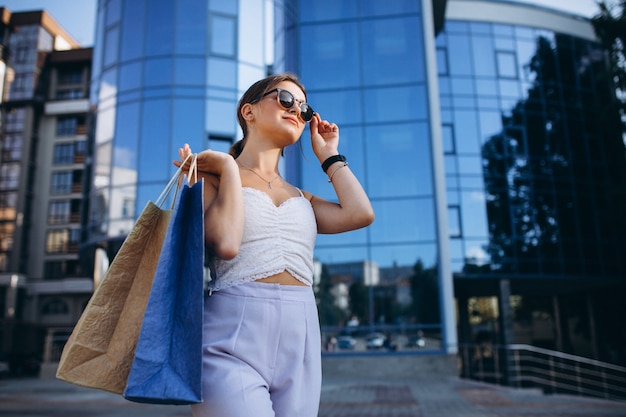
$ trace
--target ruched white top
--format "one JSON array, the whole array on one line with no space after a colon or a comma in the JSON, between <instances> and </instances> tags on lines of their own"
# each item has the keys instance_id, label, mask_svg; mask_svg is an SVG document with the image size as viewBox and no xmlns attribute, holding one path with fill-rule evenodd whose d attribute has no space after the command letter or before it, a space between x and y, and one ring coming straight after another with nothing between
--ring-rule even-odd
<instances>
[{"instance_id":1,"label":"ruched white top","mask_svg":"<svg viewBox=\"0 0 626 417\"><path fill-rule=\"evenodd\" d=\"M216 257L211 261L211 275L213 279L209 283L208 287L214 291L268 277L284 271L288 272L298 280L308 285L312 285L313 269L313 251L317 234L317 226L311 203L300 193L300 197L293 197L276 206L268 195L262 191L248 187L243 187L244 217L244 225L242 241L237 256L230 260L223 260Z\"/></svg>"}]
</instances>

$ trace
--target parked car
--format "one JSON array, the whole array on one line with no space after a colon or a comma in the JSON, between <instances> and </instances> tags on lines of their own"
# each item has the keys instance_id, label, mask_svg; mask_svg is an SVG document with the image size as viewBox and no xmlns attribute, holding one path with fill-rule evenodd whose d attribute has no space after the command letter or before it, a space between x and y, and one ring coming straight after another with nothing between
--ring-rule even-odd
<instances>
[{"instance_id":1,"label":"parked car","mask_svg":"<svg viewBox=\"0 0 626 417\"><path fill-rule=\"evenodd\" d=\"M355 345L356 345L356 341L353 337L349 336L340 336L337 340L337 345L339 349L351 350L354 349Z\"/></svg>"},{"instance_id":2,"label":"parked car","mask_svg":"<svg viewBox=\"0 0 626 417\"><path fill-rule=\"evenodd\" d=\"M369 349L380 349L384 347L387 340L386 336L384 334L380 333L373 333L366 337L366 348Z\"/></svg>"}]
</instances>

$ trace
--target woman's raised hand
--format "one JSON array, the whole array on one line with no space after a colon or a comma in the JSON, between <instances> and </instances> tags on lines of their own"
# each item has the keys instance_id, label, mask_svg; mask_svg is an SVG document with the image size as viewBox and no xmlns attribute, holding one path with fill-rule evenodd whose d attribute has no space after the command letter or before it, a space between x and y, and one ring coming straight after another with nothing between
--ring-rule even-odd
<instances>
[{"instance_id":1,"label":"woman's raised hand","mask_svg":"<svg viewBox=\"0 0 626 417\"><path fill-rule=\"evenodd\" d=\"M322 120L318 113L316 113L310 123L310 131L312 144L312 148L315 154L322 163L325 160L329 157L337 154L338 152L339 134L337 125L326 120Z\"/></svg>"}]
</instances>

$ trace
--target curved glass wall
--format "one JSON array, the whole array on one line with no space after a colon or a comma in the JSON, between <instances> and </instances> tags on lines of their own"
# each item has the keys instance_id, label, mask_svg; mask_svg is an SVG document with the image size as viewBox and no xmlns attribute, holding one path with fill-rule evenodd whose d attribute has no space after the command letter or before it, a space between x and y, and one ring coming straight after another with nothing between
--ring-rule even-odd
<instances>
[{"instance_id":1,"label":"curved glass wall","mask_svg":"<svg viewBox=\"0 0 626 417\"><path fill-rule=\"evenodd\" d=\"M612 170L623 167L619 126L614 122L615 113L611 111L612 94L606 83L608 74L603 49L595 42L532 27L478 22L447 21L445 31L436 38L439 73L452 257L454 271L566 275L594 275L617 276L621 270L619 259L619 237L612 225L620 217L611 183Z\"/></svg>"},{"instance_id":2,"label":"curved glass wall","mask_svg":"<svg viewBox=\"0 0 626 417\"><path fill-rule=\"evenodd\" d=\"M174 171L172 161L178 157L177 148L188 142L193 150L199 151L208 147L224 150L240 135L235 116L236 103L243 89L266 75L268 65L274 63L273 26L274 4L268 0L250 0L241 2L222 0L100 0L98 6L91 100L96 107L96 118L89 235L92 241L126 236L147 201L156 199Z\"/></svg>"},{"instance_id":3,"label":"curved glass wall","mask_svg":"<svg viewBox=\"0 0 626 417\"><path fill-rule=\"evenodd\" d=\"M376 214L376 221L367 228L339 235L318 235L315 255L321 270L318 291L321 321L328 351L338 352L368 350L416 351L423 347L430 350L442 348L436 212L431 146L431 133L421 1L351 1L318 0L300 5L297 68L307 88L308 100L320 115L338 124L341 131L340 152L347 156L351 168L361 181L372 201ZM286 157L295 156L299 163L295 170L303 188L321 197L332 200L336 197L310 148L308 131L304 133L300 148L290 150ZM420 346L420 336L425 336L426 346Z\"/></svg>"}]
</instances>

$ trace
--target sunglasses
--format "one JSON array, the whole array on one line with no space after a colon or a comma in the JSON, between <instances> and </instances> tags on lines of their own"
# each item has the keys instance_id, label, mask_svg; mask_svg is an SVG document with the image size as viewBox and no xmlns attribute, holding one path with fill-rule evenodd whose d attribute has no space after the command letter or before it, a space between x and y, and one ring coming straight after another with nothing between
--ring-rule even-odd
<instances>
[{"instance_id":1,"label":"sunglasses","mask_svg":"<svg viewBox=\"0 0 626 417\"><path fill-rule=\"evenodd\" d=\"M275 92L277 93L277 101L283 108L288 109L292 108L294 104L298 101L299 103L300 115L301 119L305 122L309 122L313 117L315 113L311 106L305 102L301 102L295 99L295 97L289 91L278 88L276 88L267 92L260 97L252 101L251 104L253 104L259 101L265 97Z\"/></svg>"}]
</instances>

